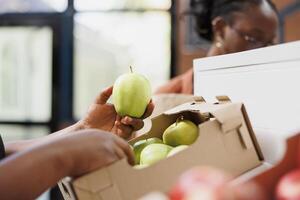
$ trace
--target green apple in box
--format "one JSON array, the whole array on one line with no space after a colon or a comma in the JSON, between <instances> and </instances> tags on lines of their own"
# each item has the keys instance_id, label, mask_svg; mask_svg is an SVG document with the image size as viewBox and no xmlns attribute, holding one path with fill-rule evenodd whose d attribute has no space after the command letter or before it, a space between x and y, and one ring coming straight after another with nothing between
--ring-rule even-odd
<instances>
[{"instance_id":1,"label":"green apple in box","mask_svg":"<svg viewBox=\"0 0 300 200\"><path fill-rule=\"evenodd\" d=\"M114 85L112 97L116 111L120 116L128 116L136 118L142 117L145 112L148 105L151 99L151 87L149 81L143 75L132 72L132 68L130 66L131 73L124 74L119 77L116 81Z\"/></svg>"},{"instance_id":2,"label":"green apple in box","mask_svg":"<svg viewBox=\"0 0 300 200\"><path fill-rule=\"evenodd\" d=\"M199 135L199 131L197 126L191 121L187 120L184 120L182 116L181 118L178 118L176 122L168 127L164 132L163 135L163 142L168 145L175 147L181 145L190 145L194 143L197 139Z\"/></svg>"},{"instance_id":3,"label":"green apple in box","mask_svg":"<svg viewBox=\"0 0 300 200\"><path fill-rule=\"evenodd\" d=\"M167 157L168 153L172 150L172 147L169 146L164 144L150 144L142 150L140 158L140 164L143 165L150 165L155 163Z\"/></svg>"},{"instance_id":4,"label":"green apple in box","mask_svg":"<svg viewBox=\"0 0 300 200\"><path fill-rule=\"evenodd\" d=\"M161 139L157 138L148 138L150 139L141 140L135 143L134 142L133 149L135 157L136 164L139 164L140 162L140 155L143 149L147 146L151 144L159 143L163 143Z\"/></svg>"},{"instance_id":5,"label":"green apple in box","mask_svg":"<svg viewBox=\"0 0 300 200\"><path fill-rule=\"evenodd\" d=\"M174 148L168 153L167 157L173 156L174 155L188 148L190 146L186 145L182 145L178 146Z\"/></svg>"}]
</instances>

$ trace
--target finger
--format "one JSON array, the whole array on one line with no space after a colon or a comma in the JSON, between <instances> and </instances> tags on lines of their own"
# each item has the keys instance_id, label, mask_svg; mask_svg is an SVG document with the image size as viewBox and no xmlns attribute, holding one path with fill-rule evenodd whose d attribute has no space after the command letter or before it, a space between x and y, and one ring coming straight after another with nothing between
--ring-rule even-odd
<instances>
[{"instance_id":1,"label":"finger","mask_svg":"<svg viewBox=\"0 0 300 200\"><path fill-rule=\"evenodd\" d=\"M151 100L147 107L145 112L143 116L142 115L142 119L144 119L148 117L152 114L153 111L155 106L153 102L151 101L153 100Z\"/></svg>"},{"instance_id":2,"label":"finger","mask_svg":"<svg viewBox=\"0 0 300 200\"><path fill-rule=\"evenodd\" d=\"M120 122L122 118L121 116L117 115L116 116L116 120L114 120Z\"/></svg>"},{"instance_id":3,"label":"finger","mask_svg":"<svg viewBox=\"0 0 300 200\"><path fill-rule=\"evenodd\" d=\"M134 165L135 163L134 154L132 149L126 141L121 138L117 137L114 137L115 139L116 144L121 148L127 157L128 159L129 164Z\"/></svg>"},{"instance_id":4,"label":"finger","mask_svg":"<svg viewBox=\"0 0 300 200\"><path fill-rule=\"evenodd\" d=\"M143 128L144 124L143 120L139 119L137 119L126 116L127 117L122 118L121 121L122 124L132 126L134 131L139 130L142 128Z\"/></svg>"},{"instance_id":5,"label":"finger","mask_svg":"<svg viewBox=\"0 0 300 200\"><path fill-rule=\"evenodd\" d=\"M123 138L123 139L127 139L130 138L133 131L133 127L126 125L122 124L120 121L116 121L115 124L117 132L117 135Z\"/></svg>"},{"instance_id":6,"label":"finger","mask_svg":"<svg viewBox=\"0 0 300 200\"><path fill-rule=\"evenodd\" d=\"M100 94L101 95L98 95L95 101L96 104L102 104L100 105L106 104L106 103L112 94L113 90L113 86L111 86L103 90Z\"/></svg>"}]
</instances>

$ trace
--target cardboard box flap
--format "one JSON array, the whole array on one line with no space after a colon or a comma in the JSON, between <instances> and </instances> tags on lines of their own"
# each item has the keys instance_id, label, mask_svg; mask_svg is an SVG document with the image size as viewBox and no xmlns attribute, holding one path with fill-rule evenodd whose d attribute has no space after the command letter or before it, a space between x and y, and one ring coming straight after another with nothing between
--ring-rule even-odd
<instances>
[{"instance_id":1,"label":"cardboard box flap","mask_svg":"<svg viewBox=\"0 0 300 200\"><path fill-rule=\"evenodd\" d=\"M84 178L82 177L79 178L74 181L74 186L82 190L97 192L105 189L112 186L112 184L113 184L108 171L105 169L96 171L92 174L87 174ZM101 179L95 178L97 177L101 177Z\"/></svg>"},{"instance_id":2,"label":"cardboard box flap","mask_svg":"<svg viewBox=\"0 0 300 200\"><path fill-rule=\"evenodd\" d=\"M243 103L224 103L220 104L206 103L203 101L195 101L193 102L188 102L169 110L165 112L164 113L164 114L169 115L179 113L185 111L191 111L204 113L208 112L212 112L216 110L222 109L233 104L237 104L240 105L241 108L242 104Z\"/></svg>"},{"instance_id":3,"label":"cardboard box flap","mask_svg":"<svg viewBox=\"0 0 300 200\"><path fill-rule=\"evenodd\" d=\"M241 104L228 104L228 106L226 106L226 109L220 109L211 111L210 113L221 123L222 131L225 133L229 132L235 129L237 129L242 126L243 117L241 111Z\"/></svg>"}]
</instances>

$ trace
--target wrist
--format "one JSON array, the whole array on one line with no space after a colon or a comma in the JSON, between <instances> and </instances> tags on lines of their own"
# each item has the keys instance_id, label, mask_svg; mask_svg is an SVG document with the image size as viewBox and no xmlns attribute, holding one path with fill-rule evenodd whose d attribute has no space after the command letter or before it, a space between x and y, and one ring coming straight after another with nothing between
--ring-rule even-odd
<instances>
[{"instance_id":1,"label":"wrist","mask_svg":"<svg viewBox=\"0 0 300 200\"><path fill-rule=\"evenodd\" d=\"M33 147L34 141L32 140L26 140L28 141L23 141L9 142L5 144L5 150L6 156L9 156L13 154L18 152L23 151L31 147L32 145Z\"/></svg>"},{"instance_id":2,"label":"wrist","mask_svg":"<svg viewBox=\"0 0 300 200\"><path fill-rule=\"evenodd\" d=\"M55 142L53 143L49 143L50 147L45 147L45 149L51 149L49 150L53 151L52 158L53 156L53 162L56 169L62 173L61 176L63 177L71 175L72 171L72 170L74 167L74 161L72 160L72 156L69 155L68 150L64 144L61 144L61 142Z\"/></svg>"},{"instance_id":3,"label":"wrist","mask_svg":"<svg viewBox=\"0 0 300 200\"><path fill-rule=\"evenodd\" d=\"M86 129L86 124L84 120L81 120L77 122L73 125L73 130L75 131L79 131L85 129Z\"/></svg>"}]
</instances>

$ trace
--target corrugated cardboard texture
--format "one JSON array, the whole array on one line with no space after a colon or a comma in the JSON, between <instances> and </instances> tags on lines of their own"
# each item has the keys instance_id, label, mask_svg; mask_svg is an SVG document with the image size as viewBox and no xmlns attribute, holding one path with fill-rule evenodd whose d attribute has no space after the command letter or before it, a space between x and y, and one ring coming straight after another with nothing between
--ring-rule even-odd
<instances>
[{"instance_id":1,"label":"corrugated cardboard texture","mask_svg":"<svg viewBox=\"0 0 300 200\"><path fill-rule=\"evenodd\" d=\"M180 174L194 166L204 165L213 166L223 169L235 176L237 176L260 165L262 157L257 143L245 110L241 103L211 104L205 103L202 101L198 103L188 103L175 108L163 114L152 119L152 126L149 132L137 138L130 142L132 144L137 141L142 139L154 137L161 137L165 129L170 125L175 122L178 117L183 116L198 125L199 129L200 135L197 141L187 149L175 155L165 159L149 167L139 170L133 168L124 160L118 162L104 169L102 169L66 183L72 185L78 199L84 199L88 198L106 200L134 200L151 191L158 191L167 192L174 183ZM210 119L206 118L210 115Z\"/></svg>"}]
</instances>

